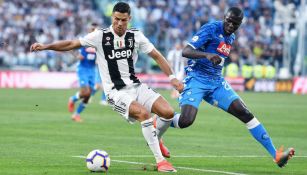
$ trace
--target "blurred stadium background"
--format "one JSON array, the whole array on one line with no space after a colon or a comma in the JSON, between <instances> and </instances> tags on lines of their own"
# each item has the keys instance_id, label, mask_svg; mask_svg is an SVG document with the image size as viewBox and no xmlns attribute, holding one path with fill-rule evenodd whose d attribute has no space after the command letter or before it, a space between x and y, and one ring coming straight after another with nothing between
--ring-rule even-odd
<instances>
[{"instance_id":1,"label":"blurred stadium background","mask_svg":"<svg viewBox=\"0 0 307 175\"><path fill-rule=\"evenodd\" d=\"M170 160L179 170L178 174L283 174L307 175L306 166L307 100L306 95L292 95L296 94L307 94L307 34L306 27L307 13L306 0L134 0L128 1L132 8L132 19L131 26L141 29L145 34L166 57L177 44L184 45L203 23L216 19L222 19L225 11L229 6L238 6L244 9L245 20L238 32L236 41L231 53L230 60L223 71L229 82L239 93L259 119L265 124L277 146L282 145L296 147L297 157L284 169L278 169L266 153L247 133L245 127L240 125L237 120L208 105L202 105L195 126L183 131L170 129L166 135L166 142L175 157ZM97 96L84 113L85 122L79 125L70 121L70 115L66 110L66 103L69 96L75 92L78 85L75 73L77 60L72 53L48 51L29 53L30 44L36 42L48 43L58 40L75 38L86 34L88 25L92 22L96 22L102 27L109 27L113 4L117 1L105 0L0 0L0 129L0 174L29 174L33 175L50 174L90 174L86 169L83 160L71 157L85 155L93 149L104 149L109 152L113 161L111 167L110 174L156 174L156 172L143 172L138 165L126 164L122 161L153 163L152 157L146 146L139 130L139 126L125 124L119 116L109 108L99 106ZM169 97L169 85L167 77L163 75L155 63L145 55L141 54L137 63L137 69L140 79L156 88L165 89L160 91L178 111L177 102Z\"/></svg>"},{"instance_id":2,"label":"blurred stadium background","mask_svg":"<svg viewBox=\"0 0 307 175\"><path fill-rule=\"evenodd\" d=\"M225 76L230 78L230 82L236 90L279 91L306 93L307 79L303 78L306 74L307 61L306 26L306 9L305 0L260 0L232 0L228 1L222 0L213 1L207 0L160 0L154 1L144 0L129 1L132 8L132 19L131 26L141 29L145 34L165 56L173 49L175 44L184 44L197 30L201 25L212 20L223 18L223 14L229 6L239 6L244 9L245 20L242 26L237 32L237 39L231 53L230 60L226 64L224 71ZM50 51L34 53L29 52L30 44L36 42L48 43L57 40L74 38L86 34L87 26L92 22L97 22L102 27L108 27L110 23L110 17L114 1L108 0L67 0L63 1L59 0L42 1L32 0L0 0L0 14L1 18L0 25L0 40L2 44L0 48L0 72L1 87L12 87L34 86L32 80L17 77L29 77L25 73L19 74L14 71L68 72L75 71L77 59L70 53L62 53ZM145 55L141 55L137 65L137 71L144 74L143 80L148 81L146 73L161 73L156 64ZM151 80L164 83L163 76L154 76ZM71 82L72 75L68 84L75 88L78 83ZM254 81L246 81L252 78L259 79ZM28 81L30 85L21 85ZM161 87L168 87L167 84ZM45 87L42 82L41 87Z\"/></svg>"}]
</instances>

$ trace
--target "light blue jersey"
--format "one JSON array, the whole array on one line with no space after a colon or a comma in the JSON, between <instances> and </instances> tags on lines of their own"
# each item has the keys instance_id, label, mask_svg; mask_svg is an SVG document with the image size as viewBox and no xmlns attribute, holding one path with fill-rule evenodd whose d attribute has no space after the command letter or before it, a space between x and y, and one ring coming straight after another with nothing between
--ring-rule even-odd
<instances>
[{"instance_id":1,"label":"light blue jersey","mask_svg":"<svg viewBox=\"0 0 307 175\"><path fill-rule=\"evenodd\" d=\"M211 61L206 58L198 59L194 59L192 58L188 60L188 65L186 69L187 73L192 72L196 72L198 75L210 78L215 78L221 77L221 73L224 63L225 59L229 59L228 57L230 52L231 46L235 38L235 34L227 35L225 34L223 28L223 21L216 21L203 25L201 28L191 39L188 44L195 49L204 52L212 53L217 54L223 59L220 65L213 65Z\"/></svg>"},{"instance_id":2,"label":"light blue jersey","mask_svg":"<svg viewBox=\"0 0 307 175\"><path fill-rule=\"evenodd\" d=\"M96 59L96 53L94 48L89 47L87 48L83 47L79 49L79 53L81 54L83 58L78 64L77 69L77 73L80 87L84 87L88 86L92 88L93 89L95 83L96 65L95 63Z\"/></svg>"},{"instance_id":3,"label":"light blue jersey","mask_svg":"<svg viewBox=\"0 0 307 175\"><path fill-rule=\"evenodd\" d=\"M231 87L224 79L222 76L222 70L225 60L228 59L231 47L235 38L235 34L227 35L225 34L223 28L223 21L216 21L214 22L208 23L202 26L200 30L195 34L189 42L188 45L199 51L217 54L222 58L222 62L218 65L214 65L211 61L206 58L196 59L190 58L188 61L188 65L186 68L186 72L187 76L184 80L185 87L179 98L180 106L188 104L193 106L197 108L202 100L204 100L211 104L219 107L226 111L227 111L230 105L234 100L240 98L236 93Z\"/></svg>"}]
</instances>

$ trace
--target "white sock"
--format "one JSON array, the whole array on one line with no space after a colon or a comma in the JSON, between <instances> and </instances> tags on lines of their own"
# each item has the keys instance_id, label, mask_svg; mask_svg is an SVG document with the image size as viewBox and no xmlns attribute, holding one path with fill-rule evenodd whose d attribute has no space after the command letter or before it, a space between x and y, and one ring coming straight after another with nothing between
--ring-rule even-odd
<instances>
[{"instance_id":1,"label":"white sock","mask_svg":"<svg viewBox=\"0 0 307 175\"><path fill-rule=\"evenodd\" d=\"M179 119L181 115L180 113L176 113L174 116L172 121L175 128L180 128L178 122L179 124Z\"/></svg>"},{"instance_id":2,"label":"white sock","mask_svg":"<svg viewBox=\"0 0 307 175\"><path fill-rule=\"evenodd\" d=\"M258 126L260 123L255 116L252 120L247 123L246 122L246 127L250 130Z\"/></svg>"},{"instance_id":3,"label":"white sock","mask_svg":"<svg viewBox=\"0 0 307 175\"><path fill-rule=\"evenodd\" d=\"M171 118L172 119L167 119L157 116L156 123L156 129L158 138L159 140L169 127L173 119Z\"/></svg>"},{"instance_id":4,"label":"white sock","mask_svg":"<svg viewBox=\"0 0 307 175\"><path fill-rule=\"evenodd\" d=\"M143 135L149 146L152 152L153 153L157 163L163 161L164 159L160 150L159 143L157 136L156 131L153 125L153 119L151 118L147 120L141 122L142 131Z\"/></svg>"},{"instance_id":5,"label":"white sock","mask_svg":"<svg viewBox=\"0 0 307 175\"><path fill-rule=\"evenodd\" d=\"M78 91L75 95L76 98L79 99L80 99L80 96Z\"/></svg>"}]
</instances>

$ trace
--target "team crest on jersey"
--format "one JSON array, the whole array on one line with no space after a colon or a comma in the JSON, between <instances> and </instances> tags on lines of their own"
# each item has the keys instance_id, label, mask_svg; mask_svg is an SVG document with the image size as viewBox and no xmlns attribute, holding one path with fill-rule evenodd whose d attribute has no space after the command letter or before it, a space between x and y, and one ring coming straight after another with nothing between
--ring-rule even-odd
<instances>
[{"instance_id":1,"label":"team crest on jersey","mask_svg":"<svg viewBox=\"0 0 307 175\"><path fill-rule=\"evenodd\" d=\"M231 49L231 45L227 44L224 42L220 42L220 43L217 48L217 51L222 54L226 56L230 56L229 55Z\"/></svg>"},{"instance_id":2,"label":"team crest on jersey","mask_svg":"<svg viewBox=\"0 0 307 175\"><path fill-rule=\"evenodd\" d=\"M192 39L193 43L194 42L198 41L199 37L198 36L194 36Z\"/></svg>"},{"instance_id":3,"label":"team crest on jersey","mask_svg":"<svg viewBox=\"0 0 307 175\"><path fill-rule=\"evenodd\" d=\"M129 38L128 41L129 44L128 47L131 48L133 47L133 39L131 38Z\"/></svg>"},{"instance_id":4,"label":"team crest on jersey","mask_svg":"<svg viewBox=\"0 0 307 175\"><path fill-rule=\"evenodd\" d=\"M117 38L115 39L114 40L114 49L121 49L125 48L125 40L121 38Z\"/></svg>"}]
</instances>

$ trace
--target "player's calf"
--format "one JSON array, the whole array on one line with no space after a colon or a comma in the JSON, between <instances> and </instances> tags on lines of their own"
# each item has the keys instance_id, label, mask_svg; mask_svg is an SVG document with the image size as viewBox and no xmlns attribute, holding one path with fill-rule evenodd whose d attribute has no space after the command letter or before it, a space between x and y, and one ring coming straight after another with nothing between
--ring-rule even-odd
<instances>
[{"instance_id":1,"label":"player's calf","mask_svg":"<svg viewBox=\"0 0 307 175\"><path fill-rule=\"evenodd\" d=\"M156 128L157 135L159 140L159 144L160 150L163 156L167 158L170 158L170 153L169 149L165 146L161 137L162 137L162 135L170 125L170 122L173 120L166 120L165 122L165 119L161 119L159 116L155 115L154 114L153 121L154 128Z\"/></svg>"},{"instance_id":2,"label":"player's calf","mask_svg":"<svg viewBox=\"0 0 307 175\"><path fill-rule=\"evenodd\" d=\"M185 105L181 106L181 114L175 114L173 121L171 125L172 126L176 128L186 128L190 126L194 123L197 113L198 109L191 105Z\"/></svg>"}]
</instances>

